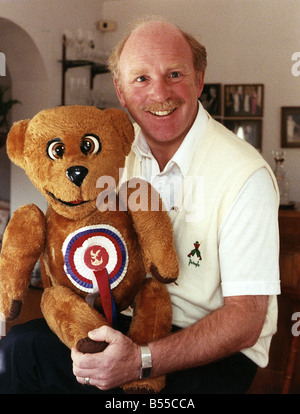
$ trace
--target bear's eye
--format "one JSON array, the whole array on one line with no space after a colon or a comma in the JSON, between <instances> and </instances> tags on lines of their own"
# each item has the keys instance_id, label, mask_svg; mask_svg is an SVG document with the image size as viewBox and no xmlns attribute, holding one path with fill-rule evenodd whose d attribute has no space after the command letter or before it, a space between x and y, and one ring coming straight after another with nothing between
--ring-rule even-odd
<instances>
[{"instance_id":1,"label":"bear's eye","mask_svg":"<svg viewBox=\"0 0 300 414\"><path fill-rule=\"evenodd\" d=\"M80 147L83 154L87 155L96 154L101 151L101 145L100 140L98 136L93 134L88 134L83 137Z\"/></svg>"},{"instance_id":2,"label":"bear's eye","mask_svg":"<svg viewBox=\"0 0 300 414\"><path fill-rule=\"evenodd\" d=\"M65 147L63 143L61 142L60 138L56 138L48 142L47 153L50 159L54 160L62 158L65 151Z\"/></svg>"}]
</instances>

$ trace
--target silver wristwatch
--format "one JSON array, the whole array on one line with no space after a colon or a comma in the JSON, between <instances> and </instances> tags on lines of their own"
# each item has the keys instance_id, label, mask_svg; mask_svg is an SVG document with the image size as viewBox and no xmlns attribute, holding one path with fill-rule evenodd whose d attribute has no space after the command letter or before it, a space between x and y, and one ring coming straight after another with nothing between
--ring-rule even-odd
<instances>
[{"instance_id":1,"label":"silver wristwatch","mask_svg":"<svg viewBox=\"0 0 300 414\"><path fill-rule=\"evenodd\" d=\"M152 362L151 352L149 346L147 345L140 347L141 351L141 366L139 370L139 379L148 378L151 376Z\"/></svg>"}]
</instances>

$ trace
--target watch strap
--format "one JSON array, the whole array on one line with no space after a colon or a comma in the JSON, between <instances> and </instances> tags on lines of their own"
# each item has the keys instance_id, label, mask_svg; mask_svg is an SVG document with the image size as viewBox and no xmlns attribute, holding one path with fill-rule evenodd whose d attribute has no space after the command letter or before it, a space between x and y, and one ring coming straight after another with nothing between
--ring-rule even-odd
<instances>
[{"instance_id":1,"label":"watch strap","mask_svg":"<svg viewBox=\"0 0 300 414\"><path fill-rule=\"evenodd\" d=\"M152 362L151 352L149 346L147 345L145 345L140 347L141 351L141 366L139 372L139 379L148 378L151 376Z\"/></svg>"}]
</instances>

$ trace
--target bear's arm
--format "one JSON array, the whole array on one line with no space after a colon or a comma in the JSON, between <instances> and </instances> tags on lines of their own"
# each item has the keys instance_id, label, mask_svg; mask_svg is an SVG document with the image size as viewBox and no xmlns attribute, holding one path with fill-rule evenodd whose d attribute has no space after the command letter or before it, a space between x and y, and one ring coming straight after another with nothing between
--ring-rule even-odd
<instances>
[{"instance_id":1,"label":"bear's arm","mask_svg":"<svg viewBox=\"0 0 300 414\"><path fill-rule=\"evenodd\" d=\"M4 234L0 260L0 312L5 316L7 320L15 319L19 314L24 297L30 282L31 273L44 248L45 240L45 217L42 211L36 205L32 204L23 206L16 210L8 224Z\"/></svg>"},{"instance_id":2,"label":"bear's arm","mask_svg":"<svg viewBox=\"0 0 300 414\"><path fill-rule=\"evenodd\" d=\"M142 252L146 271L163 283L169 283L173 282L177 279L179 271L179 265L174 241L172 224L168 214L157 191L146 181L140 178L132 178L121 186L119 196L123 209L127 209L128 214L130 215L137 235Z\"/></svg>"}]
</instances>

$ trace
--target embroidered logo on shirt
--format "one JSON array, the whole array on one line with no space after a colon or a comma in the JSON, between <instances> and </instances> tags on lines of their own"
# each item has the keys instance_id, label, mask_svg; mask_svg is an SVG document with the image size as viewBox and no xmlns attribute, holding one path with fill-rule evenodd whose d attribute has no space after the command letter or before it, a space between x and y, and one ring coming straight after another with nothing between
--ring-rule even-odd
<instances>
[{"instance_id":1,"label":"embroidered logo on shirt","mask_svg":"<svg viewBox=\"0 0 300 414\"><path fill-rule=\"evenodd\" d=\"M189 259L188 265L195 265L193 266L198 267L200 266L200 262L202 259L201 253L199 249L202 242L201 240L200 244L197 240L194 244L194 249L192 249L188 255Z\"/></svg>"}]
</instances>

